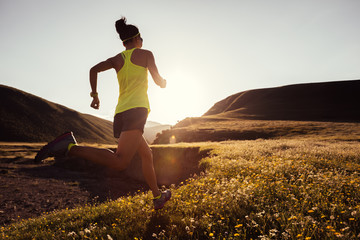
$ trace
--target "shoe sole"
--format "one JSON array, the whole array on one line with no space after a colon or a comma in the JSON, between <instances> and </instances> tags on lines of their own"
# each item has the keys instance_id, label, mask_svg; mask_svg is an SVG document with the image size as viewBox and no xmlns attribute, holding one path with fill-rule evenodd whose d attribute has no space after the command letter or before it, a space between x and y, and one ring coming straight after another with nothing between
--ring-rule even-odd
<instances>
[{"instance_id":1,"label":"shoe sole","mask_svg":"<svg viewBox=\"0 0 360 240\"><path fill-rule=\"evenodd\" d=\"M59 136L54 140L50 142L40 149L36 156L35 157L35 162L40 162L40 161L45 159L51 156L48 154L48 150L55 145L55 144L72 134L72 132L67 132Z\"/></svg>"}]
</instances>

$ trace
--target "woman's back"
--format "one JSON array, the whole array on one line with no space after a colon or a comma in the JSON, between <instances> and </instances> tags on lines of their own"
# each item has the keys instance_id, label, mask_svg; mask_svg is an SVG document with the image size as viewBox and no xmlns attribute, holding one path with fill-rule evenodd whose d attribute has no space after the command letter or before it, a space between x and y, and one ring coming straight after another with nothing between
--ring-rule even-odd
<instances>
[{"instance_id":1,"label":"woman's back","mask_svg":"<svg viewBox=\"0 0 360 240\"><path fill-rule=\"evenodd\" d=\"M134 64L145 68L148 68L148 63L147 59L148 55L148 51L146 50L136 48L132 53L130 61ZM124 64L124 59L121 53L112 58L112 62L117 74L120 71Z\"/></svg>"},{"instance_id":2,"label":"woman's back","mask_svg":"<svg viewBox=\"0 0 360 240\"><path fill-rule=\"evenodd\" d=\"M120 113L133 108L138 108L140 107L147 108L149 112L150 110L149 102L147 93L148 85L148 78L147 67L136 64L132 61L143 60L140 52L134 59L133 56L138 49L130 49L124 51L120 54L121 58L122 65L119 71L117 71L117 76L119 84L119 97L118 102L115 114Z\"/></svg>"}]
</instances>

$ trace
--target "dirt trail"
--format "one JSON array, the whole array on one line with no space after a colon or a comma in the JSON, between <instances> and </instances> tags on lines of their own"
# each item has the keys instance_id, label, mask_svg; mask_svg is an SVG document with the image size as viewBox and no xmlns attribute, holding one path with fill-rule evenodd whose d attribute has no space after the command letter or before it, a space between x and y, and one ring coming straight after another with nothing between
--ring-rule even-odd
<instances>
[{"instance_id":1,"label":"dirt trail","mask_svg":"<svg viewBox=\"0 0 360 240\"><path fill-rule=\"evenodd\" d=\"M35 164L32 160L42 144L12 143L0 143L0 225L4 225L22 219L36 217L46 212L68 208L73 208L80 205L97 203L105 201L109 199L116 199L122 196L134 193L139 190L143 191L148 190L147 186L143 183L130 178L124 175L110 176L93 172L79 172L66 169L55 166L51 160L45 163Z\"/></svg>"}]
</instances>

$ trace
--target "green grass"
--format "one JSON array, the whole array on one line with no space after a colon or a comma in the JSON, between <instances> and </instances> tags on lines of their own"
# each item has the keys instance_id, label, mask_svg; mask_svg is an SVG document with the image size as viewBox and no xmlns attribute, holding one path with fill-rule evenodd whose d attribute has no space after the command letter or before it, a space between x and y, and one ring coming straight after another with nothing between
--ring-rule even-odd
<instances>
[{"instance_id":1,"label":"green grass","mask_svg":"<svg viewBox=\"0 0 360 240\"><path fill-rule=\"evenodd\" d=\"M163 210L152 211L151 193L140 193L96 206L87 206L50 213L35 219L31 219L0 227L0 238L8 239L217 239L360 239L360 150L358 142L348 141L325 141L305 139L303 140L277 140L231 141L215 143L182 144L178 146L199 146L204 149L212 149L210 156L200 162L206 172L190 179L179 186L172 186L173 197Z\"/></svg>"}]
</instances>

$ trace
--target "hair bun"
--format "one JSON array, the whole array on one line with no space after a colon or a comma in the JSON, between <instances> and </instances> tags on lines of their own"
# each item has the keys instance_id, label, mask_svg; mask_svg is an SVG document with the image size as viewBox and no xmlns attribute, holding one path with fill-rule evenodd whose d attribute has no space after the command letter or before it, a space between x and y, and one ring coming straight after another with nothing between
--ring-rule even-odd
<instances>
[{"instance_id":1,"label":"hair bun","mask_svg":"<svg viewBox=\"0 0 360 240\"><path fill-rule=\"evenodd\" d=\"M122 18L116 21L115 25L117 33L118 33L121 40L126 42L126 40L129 40L137 35L139 32L138 28L135 26L130 24L126 24L126 20L127 21L125 17L122 17Z\"/></svg>"},{"instance_id":2,"label":"hair bun","mask_svg":"<svg viewBox=\"0 0 360 240\"><path fill-rule=\"evenodd\" d=\"M127 25L126 26L126 21L127 21L125 17L123 17L117 21L116 22L115 24L116 30L118 33L119 34L125 30Z\"/></svg>"}]
</instances>

